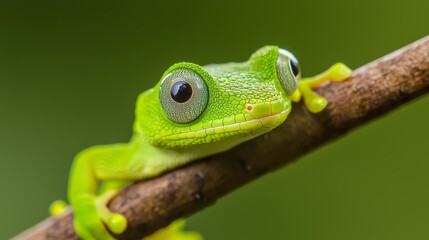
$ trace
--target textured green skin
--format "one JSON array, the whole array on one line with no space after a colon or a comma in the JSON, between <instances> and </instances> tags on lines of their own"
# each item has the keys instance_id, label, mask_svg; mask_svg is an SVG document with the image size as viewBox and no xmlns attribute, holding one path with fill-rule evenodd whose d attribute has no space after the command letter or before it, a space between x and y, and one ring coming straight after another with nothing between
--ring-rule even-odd
<instances>
[{"instance_id":1,"label":"textured green skin","mask_svg":"<svg viewBox=\"0 0 429 240\"><path fill-rule=\"evenodd\" d=\"M165 171L172 169L196 159L227 150L242 142L267 132L281 124L287 117L291 109L291 101L277 79L276 64L278 53L278 48L274 46L268 46L260 49L254 53L248 61L241 63L216 64L203 67L189 63L178 63L169 68L161 79L172 70L180 68L187 68L195 71L204 79L209 91L209 98L207 106L203 114L193 121L185 124L178 124L168 119L161 106L159 99L160 82L152 89L148 90L140 95L137 102L136 119L134 126L134 135L130 143L104 146L97 146L84 150L76 156L71 171L69 186L69 199L74 209L75 215L75 226L79 235L86 239L112 239L103 226L103 222L110 226L105 219L100 220L100 207L96 204L97 195L110 190L116 190L129 182L155 176ZM103 182L101 189L97 188L99 182Z\"/></svg>"},{"instance_id":2,"label":"textured green skin","mask_svg":"<svg viewBox=\"0 0 429 240\"><path fill-rule=\"evenodd\" d=\"M159 100L159 83L154 87L154 91L148 91L143 93L138 100L136 131L142 133L149 143L155 146L163 148L188 148L193 145L200 144L211 143L233 137L238 138L257 135L271 129L262 129L243 131L215 134L210 134L204 137L193 136L178 140L169 140L168 136L180 133L190 132L203 129L207 126L213 126L213 121L218 121L226 118L235 117L231 122L235 122L237 115L243 115L242 119L245 119L244 114L248 113L245 108L246 104L264 103L283 99L290 104L290 99L288 99L276 77L276 71L277 47L265 47L256 52L249 61L242 63L233 63L210 65L203 68L197 65L189 63L181 63L173 65L164 75L175 69L184 67L191 69L202 75L209 87L209 106L199 118L188 124L177 124L168 119L163 112Z\"/></svg>"}]
</instances>

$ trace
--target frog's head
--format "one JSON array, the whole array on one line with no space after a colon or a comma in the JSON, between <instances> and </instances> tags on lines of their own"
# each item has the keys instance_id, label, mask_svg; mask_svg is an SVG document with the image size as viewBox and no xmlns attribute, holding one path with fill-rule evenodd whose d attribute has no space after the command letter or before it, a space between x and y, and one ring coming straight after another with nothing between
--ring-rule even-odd
<instances>
[{"instance_id":1,"label":"frog's head","mask_svg":"<svg viewBox=\"0 0 429 240\"><path fill-rule=\"evenodd\" d=\"M207 145L221 149L226 149L271 130L281 124L287 117L291 110L291 102L290 97L297 88L300 75L298 63L295 57L287 51L274 46L266 46L256 51L247 62L239 63L214 64L203 67L192 63L179 63L172 66L166 71L160 81L154 88L142 93L138 100L136 128L153 146L178 149L198 145Z\"/></svg>"}]
</instances>

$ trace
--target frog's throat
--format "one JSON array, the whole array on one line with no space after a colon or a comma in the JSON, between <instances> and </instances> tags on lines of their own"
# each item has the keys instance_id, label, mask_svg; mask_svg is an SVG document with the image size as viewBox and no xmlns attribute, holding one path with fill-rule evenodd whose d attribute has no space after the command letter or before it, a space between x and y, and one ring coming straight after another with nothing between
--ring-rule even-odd
<instances>
[{"instance_id":1,"label":"frog's throat","mask_svg":"<svg viewBox=\"0 0 429 240\"><path fill-rule=\"evenodd\" d=\"M163 136L163 139L173 141L186 139L203 138L212 135L227 133L233 134L246 133L250 135L256 131L258 135L274 128L281 124L287 117L291 110L291 105L289 101L284 101L284 98L270 102L253 104L246 104L242 114L239 114L221 119L205 122L202 129L192 130L191 128L187 131Z\"/></svg>"}]
</instances>

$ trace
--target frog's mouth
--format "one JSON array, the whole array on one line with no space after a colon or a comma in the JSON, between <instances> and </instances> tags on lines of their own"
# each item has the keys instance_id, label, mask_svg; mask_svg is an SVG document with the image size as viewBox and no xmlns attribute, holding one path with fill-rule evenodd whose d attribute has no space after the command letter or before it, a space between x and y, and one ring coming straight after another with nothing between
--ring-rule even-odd
<instances>
[{"instance_id":1,"label":"frog's mouth","mask_svg":"<svg viewBox=\"0 0 429 240\"><path fill-rule=\"evenodd\" d=\"M192 130L192 127L184 130L184 132L163 136L163 139L173 141L187 139L209 138L213 141L224 139L237 135L255 135L255 136L268 131L280 125L287 117L291 110L291 103L282 99L271 101L271 102L251 104L246 104L242 114L238 114L234 116L212 121L208 121L201 124L201 129L196 129Z\"/></svg>"}]
</instances>

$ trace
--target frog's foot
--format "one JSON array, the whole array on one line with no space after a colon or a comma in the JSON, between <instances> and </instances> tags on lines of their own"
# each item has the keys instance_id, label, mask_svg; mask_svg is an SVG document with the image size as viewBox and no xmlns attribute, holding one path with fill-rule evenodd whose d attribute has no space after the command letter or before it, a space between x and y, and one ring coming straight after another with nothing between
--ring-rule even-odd
<instances>
[{"instance_id":1,"label":"frog's foot","mask_svg":"<svg viewBox=\"0 0 429 240\"><path fill-rule=\"evenodd\" d=\"M50 205L49 210L50 216L56 217L62 214L66 211L67 207L67 203L61 200L56 200Z\"/></svg>"},{"instance_id":2,"label":"frog's foot","mask_svg":"<svg viewBox=\"0 0 429 240\"><path fill-rule=\"evenodd\" d=\"M111 232L115 234L120 234L124 232L127 226L127 220L123 215L111 212L107 206L108 202L117 194L117 190L110 190L97 197L90 195L82 195L74 205L73 205L75 213L74 225L77 233L82 239L97 239L114 240L114 239L104 225L106 225Z\"/></svg>"},{"instance_id":3,"label":"frog's foot","mask_svg":"<svg viewBox=\"0 0 429 240\"><path fill-rule=\"evenodd\" d=\"M305 104L308 110L313 113L317 113L323 110L327 105L327 100L323 97L314 92L313 89L317 89L321 85L326 82L331 81L342 81L348 78L351 74L352 70L342 63L337 63L324 72L316 76L309 78L302 79L299 83L298 88L291 97L292 100L296 102L300 100L302 95Z\"/></svg>"},{"instance_id":4,"label":"frog's foot","mask_svg":"<svg viewBox=\"0 0 429 240\"><path fill-rule=\"evenodd\" d=\"M201 240L203 239L201 235L199 233L195 232L187 232L183 230L185 223L184 219L180 219L175 221L168 226L159 230L151 235L147 237L146 237L142 240Z\"/></svg>"}]
</instances>

